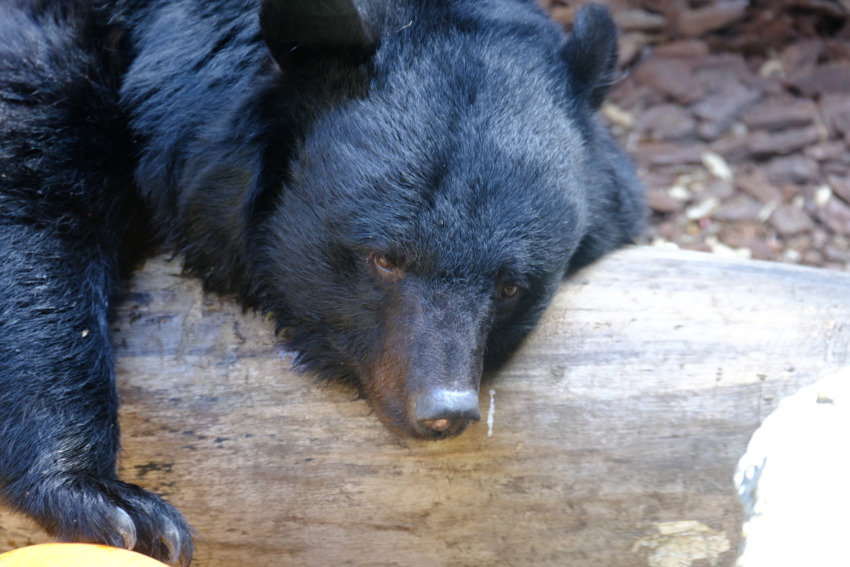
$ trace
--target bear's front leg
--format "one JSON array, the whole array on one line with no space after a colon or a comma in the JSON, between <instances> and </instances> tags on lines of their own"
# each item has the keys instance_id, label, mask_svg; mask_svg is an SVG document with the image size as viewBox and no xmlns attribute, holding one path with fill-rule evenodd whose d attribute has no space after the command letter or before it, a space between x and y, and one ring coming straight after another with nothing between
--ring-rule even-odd
<instances>
[{"instance_id":1,"label":"bear's front leg","mask_svg":"<svg viewBox=\"0 0 850 567\"><path fill-rule=\"evenodd\" d=\"M43 227L13 222L0 213L0 487L5 502L32 518L50 534L62 541L94 542L133 549L164 561L189 565L194 547L189 526L175 508L156 495L116 478L116 458L119 448L117 401L107 317L110 298L117 284L115 254L106 249L110 243L86 244L63 237L61 223Z\"/></svg>"}]
</instances>

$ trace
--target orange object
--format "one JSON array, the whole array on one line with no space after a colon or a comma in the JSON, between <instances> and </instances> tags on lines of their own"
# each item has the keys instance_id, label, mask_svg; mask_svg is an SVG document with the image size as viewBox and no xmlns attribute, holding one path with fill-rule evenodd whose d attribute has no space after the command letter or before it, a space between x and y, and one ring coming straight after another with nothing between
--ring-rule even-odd
<instances>
[{"instance_id":1,"label":"orange object","mask_svg":"<svg viewBox=\"0 0 850 567\"><path fill-rule=\"evenodd\" d=\"M144 555L134 552L102 545L75 543L48 543L19 548L0 555L0 567L165 567L165 564Z\"/></svg>"}]
</instances>

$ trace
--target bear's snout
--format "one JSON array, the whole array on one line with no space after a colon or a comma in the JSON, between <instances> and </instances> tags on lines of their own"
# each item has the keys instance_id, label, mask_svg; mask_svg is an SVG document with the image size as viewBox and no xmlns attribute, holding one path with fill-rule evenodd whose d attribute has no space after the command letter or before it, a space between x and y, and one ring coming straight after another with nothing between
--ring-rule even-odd
<instances>
[{"instance_id":1,"label":"bear's snout","mask_svg":"<svg viewBox=\"0 0 850 567\"><path fill-rule=\"evenodd\" d=\"M409 437L437 440L459 435L471 422L480 420L478 391L483 369L484 346L491 322L489 298L473 289L459 289L456 285L440 287L416 277L409 277L398 283L386 297L380 311L378 351L375 357L358 366L358 378L366 398L380 419L399 434Z\"/></svg>"}]
</instances>

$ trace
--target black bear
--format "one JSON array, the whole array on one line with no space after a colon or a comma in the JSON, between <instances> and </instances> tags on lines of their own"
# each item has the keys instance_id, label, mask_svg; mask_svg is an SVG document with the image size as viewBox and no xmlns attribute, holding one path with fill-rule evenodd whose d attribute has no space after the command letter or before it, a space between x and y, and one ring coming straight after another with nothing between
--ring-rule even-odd
<instances>
[{"instance_id":1,"label":"black bear","mask_svg":"<svg viewBox=\"0 0 850 567\"><path fill-rule=\"evenodd\" d=\"M247 307L274 314L281 337L297 352L299 365L324 377L349 379L359 386L383 423L403 435L437 439L457 434L478 417L478 388L483 369L501 363L534 325L567 274L634 238L642 224L642 196L632 168L596 115L614 75L617 36L609 13L595 5L579 11L572 34L567 36L532 0L207 0L3 0L0 10L0 484L4 501L60 539L126 546L168 561L189 564L194 543L183 516L164 500L116 477L117 401L108 331L110 307L133 260L153 244L176 252L210 290L235 296Z\"/></svg>"}]
</instances>

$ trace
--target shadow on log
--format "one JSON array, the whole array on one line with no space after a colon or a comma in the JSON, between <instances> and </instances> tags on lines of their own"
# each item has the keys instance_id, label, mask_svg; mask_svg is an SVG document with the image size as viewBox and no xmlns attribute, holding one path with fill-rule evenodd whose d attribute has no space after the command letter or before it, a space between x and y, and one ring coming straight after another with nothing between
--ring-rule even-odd
<instances>
[{"instance_id":1,"label":"shadow on log","mask_svg":"<svg viewBox=\"0 0 850 567\"><path fill-rule=\"evenodd\" d=\"M197 282L180 276L180 265L155 258L137 275L114 327L122 404L122 477L166 496L184 512L199 534L195 566L469 566L508 565L633 566L732 565L737 551L741 512L731 477L751 435L783 396L850 362L850 275L774 264L724 259L705 254L638 248L618 252L567 282L538 328L506 367L482 385L481 421L457 439L431 443L399 439L384 428L350 389L287 371L291 357L273 337L272 324L220 297L202 294ZM0 550L44 540L25 520L0 512Z\"/></svg>"}]
</instances>

